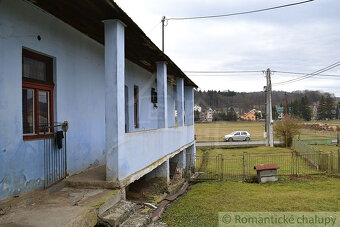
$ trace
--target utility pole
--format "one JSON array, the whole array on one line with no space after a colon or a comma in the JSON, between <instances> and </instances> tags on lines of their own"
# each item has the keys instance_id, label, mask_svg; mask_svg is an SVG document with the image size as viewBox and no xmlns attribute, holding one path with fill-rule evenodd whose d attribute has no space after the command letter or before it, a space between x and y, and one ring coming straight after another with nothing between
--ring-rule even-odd
<instances>
[{"instance_id":1,"label":"utility pole","mask_svg":"<svg viewBox=\"0 0 340 227\"><path fill-rule=\"evenodd\" d=\"M287 121L287 92L285 92L285 125L286 129L285 136L285 140L286 148L288 147L288 143L287 145L288 140L288 136L287 132L288 134Z\"/></svg>"},{"instance_id":2,"label":"utility pole","mask_svg":"<svg viewBox=\"0 0 340 227\"><path fill-rule=\"evenodd\" d=\"M267 126L267 88L268 87L264 86L264 95L265 93L264 97L265 95L264 99L265 107L264 113L265 111L265 130L264 137L266 140L266 147L267 146L269 146L269 143L267 143L268 142L267 137L268 133Z\"/></svg>"},{"instance_id":3,"label":"utility pole","mask_svg":"<svg viewBox=\"0 0 340 227\"><path fill-rule=\"evenodd\" d=\"M271 77L271 70L268 68L266 71L266 79L267 83L266 90L266 114L267 112L266 119L267 131L266 146L268 146L273 147L274 145L273 125L272 112L272 96Z\"/></svg>"},{"instance_id":4,"label":"utility pole","mask_svg":"<svg viewBox=\"0 0 340 227\"><path fill-rule=\"evenodd\" d=\"M163 16L161 21L162 23L162 51L164 54L164 36L165 22L166 18L167 17Z\"/></svg>"}]
</instances>

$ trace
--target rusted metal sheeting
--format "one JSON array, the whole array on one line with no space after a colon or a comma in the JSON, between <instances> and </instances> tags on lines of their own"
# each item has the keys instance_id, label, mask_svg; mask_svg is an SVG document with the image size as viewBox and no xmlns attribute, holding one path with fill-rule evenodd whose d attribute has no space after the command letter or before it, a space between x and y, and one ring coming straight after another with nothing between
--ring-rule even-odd
<instances>
[{"instance_id":1,"label":"rusted metal sheeting","mask_svg":"<svg viewBox=\"0 0 340 227\"><path fill-rule=\"evenodd\" d=\"M258 171L265 170L279 169L279 166L276 164L260 164L262 165L258 165L254 166L254 169Z\"/></svg>"},{"instance_id":2,"label":"rusted metal sheeting","mask_svg":"<svg viewBox=\"0 0 340 227\"><path fill-rule=\"evenodd\" d=\"M125 32L125 52L126 58L145 69L151 72L156 72L156 67L155 62L160 61L166 61L168 64L168 74L174 76L184 78L185 82L185 85L197 87L197 85L186 76L178 66L155 45L136 24L116 3L111 0L30 0L26 0L28 1L65 22L86 35L104 45L104 27L103 20L112 19L118 19L127 25Z\"/></svg>"},{"instance_id":3,"label":"rusted metal sheeting","mask_svg":"<svg viewBox=\"0 0 340 227\"><path fill-rule=\"evenodd\" d=\"M189 183L187 182L185 182L185 183L177 193L173 195L169 196L168 196L159 204L157 208L152 214L152 220L155 221L161 216L165 209L167 205L171 202L175 200L180 196L185 193L188 187L189 187Z\"/></svg>"}]
</instances>

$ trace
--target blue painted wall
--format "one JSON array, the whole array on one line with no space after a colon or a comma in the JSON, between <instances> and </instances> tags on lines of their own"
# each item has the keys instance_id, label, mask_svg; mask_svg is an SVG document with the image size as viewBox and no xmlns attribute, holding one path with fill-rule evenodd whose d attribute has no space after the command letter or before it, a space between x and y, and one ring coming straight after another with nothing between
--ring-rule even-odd
<instances>
[{"instance_id":1,"label":"blue painted wall","mask_svg":"<svg viewBox=\"0 0 340 227\"><path fill-rule=\"evenodd\" d=\"M0 130L0 200L5 199L8 195L42 188L44 184L43 140L23 141L22 128L22 48L24 47L53 57L55 61L54 78L55 85L54 98L54 120L60 122L69 121L69 130L67 136L67 162L69 174L73 174L95 165L105 164L106 160L105 147L105 83L104 46L91 39L53 16L24 1L18 0L0 0ZM184 145L193 141L193 126L187 126L178 128L162 129L146 132L133 132L159 128L157 110L151 102L151 88L156 88L156 74L148 72L135 64L125 60L125 83L128 87L129 95L129 133L124 136L119 151L119 178L122 179ZM174 109L176 93L172 86L168 86L168 122L170 127L174 125ZM133 110L134 98L133 89L134 85L139 85L139 129L134 128L134 114ZM41 41L36 40L37 35L41 36Z\"/></svg>"},{"instance_id":2,"label":"blue painted wall","mask_svg":"<svg viewBox=\"0 0 340 227\"><path fill-rule=\"evenodd\" d=\"M157 129L158 130L152 130L145 132L137 132L127 133L122 139L122 143L120 144L118 157L119 171L119 181L138 171L149 165L168 154L175 151L180 148L194 141L194 125L189 126L177 127Z\"/></svg>"},{"instance_id":3,"label":"blue painted wall","mask_svg":"<svg viewBox=\"0 0 340 227\"><path fill-rule=\"evenodd\" d=\"M69 173L74 173L85 169L92 165L103 164L105 160L105 134L104 101L97 100L104 100L104 49L102 45L94 41L61 21L24 1L12 0L2 0L0 6L0 115L0 199L4 199L8 195L17 190L22 192L43 187L43 140L29 141L23 141L22 134L22 49L24 47L46 54L55 58L55 121L63 122L67 120L70 125L67 138L68 160ZM41 35L42 41L37 41L37 35Z\"/></svg>"},{"instance_id":4,"label":"blue painted wall","mask_svg":"<svg viewBox=\"0 0 340 227\"><path fill-rule=\"evenodd\" d=\"M144 130L154 129L158 128L157 115L157 110L151 101L151 88L156 88L156 75L145 70L130 61L126 60L125 77L125 85L128 86L129 98L129 106L128 110L129 114L129 132ZM136 84L139 88L139 128L134 128L134 87Z\"/></svg>"}]
</instances>

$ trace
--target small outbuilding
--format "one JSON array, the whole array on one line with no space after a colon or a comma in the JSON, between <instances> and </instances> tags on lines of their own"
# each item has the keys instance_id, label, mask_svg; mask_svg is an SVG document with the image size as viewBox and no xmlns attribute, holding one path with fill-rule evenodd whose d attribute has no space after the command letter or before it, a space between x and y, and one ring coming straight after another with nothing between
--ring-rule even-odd
<instances>
[{"instance_id":1,"label":"small outbuilding","mask_svg":"<svg viewBox=\"0 0 340 227\"><path fill-rule=\"evenodd\" d=\"M260 183L273 182L278 181L278 175L277 171L279 168L280 167L276 164L262 164L254 166L254 168L257 172L257 179L258 183Z\"/></svg>"}]
</instances>

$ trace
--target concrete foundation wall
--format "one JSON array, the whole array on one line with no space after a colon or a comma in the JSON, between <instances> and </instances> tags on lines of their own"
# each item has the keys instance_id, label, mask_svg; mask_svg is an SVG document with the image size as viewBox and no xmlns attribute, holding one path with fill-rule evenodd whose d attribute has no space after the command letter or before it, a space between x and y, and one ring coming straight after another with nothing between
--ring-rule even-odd
<instances>
[{"instance_id":1,"label":"concrete foundation wall","mask_svg":"<svg viewBox=\"0 0 340 227\"><path fill-rule=\"evenodd\" d=\"M163 180L168 184L170 181L170 172L169 174L170 169L169 164L169 160L166 161L162 163L162 164L146 175L145 174L145 179L148 181L154 178L159 178Z\"/></svg>"}]
</instances>

